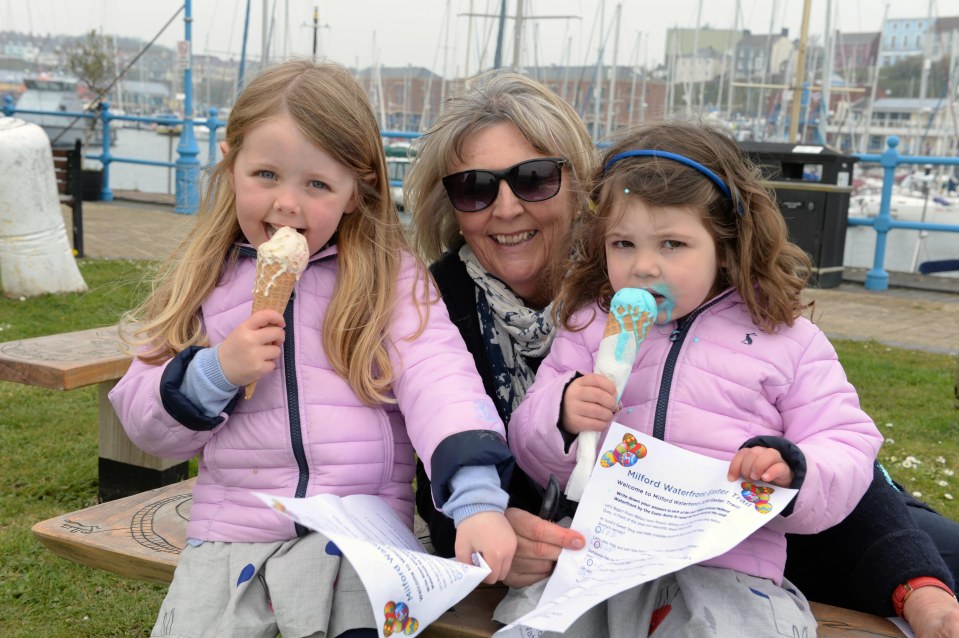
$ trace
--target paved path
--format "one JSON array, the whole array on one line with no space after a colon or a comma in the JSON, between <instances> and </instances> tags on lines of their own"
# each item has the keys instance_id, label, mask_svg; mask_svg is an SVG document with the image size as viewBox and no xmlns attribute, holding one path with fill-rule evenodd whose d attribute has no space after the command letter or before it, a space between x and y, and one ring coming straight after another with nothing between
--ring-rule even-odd
<instances>
[{"instance_id":1,"label":"paved path","mask_svg":"<svg viewBox=\"0 0 959 638\"><path fill-rule=\"evenodd\" d=\"M814 319L830 337L848 339L873 339L887 345L954 354L959 352L959 279L891 273L891 288L883 292L866 291L862 284L864 272L847 268L844 284L832 289L809 289L805 295L815 301ZM160 259L166 256L187 233L195 217L175 213L171 198L143 196L131 193L118 193L126 199L119 202L84 202L84 239L86 256L93 258L117 258Z\"/></svg>"}]
</instances>

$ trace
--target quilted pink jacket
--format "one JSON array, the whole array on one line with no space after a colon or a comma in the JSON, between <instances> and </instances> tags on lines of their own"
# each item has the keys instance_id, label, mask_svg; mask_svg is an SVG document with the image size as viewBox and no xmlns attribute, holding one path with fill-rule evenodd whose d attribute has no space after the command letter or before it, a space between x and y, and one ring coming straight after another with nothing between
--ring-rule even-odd
<instances>
[{"instance_id":1,"label":"quilted pink jacket","mask_svg":"<svg viewBox=\"0 0 959 638\"><path fill-rule=\"evenodd\" d=\"M318 253L295 286L294 299L286 309L286 340L278 369L260 379L252 400L237 399L217 418L192 413L194 406L177 392L192 353L188 351L158 367L136 361L109 396L128 435L139 448L158 456L185 460L200 453L199 474L193 496L187 536L203 540L239 542L267 542L294 538L298 532L290 521L260 503L251 492L304 497L326 492L338 495L367 494L382 496L412 527L413 505L414 448L442 485L462 465L506 465L511 462L502 425L476 371L475 366L435 289L431 287L428 324L418 338L409 341L423 312L412 304L413 284L422 299L424 288L408 255L399 278L390 337L396 404L365 406L331 366L322 348L321 329L337 274L336 247ZM225 270L218 285L202 305L202 318L212 344L220 343L251 311L256 252L247 246L234 267Z\"/></svg>"},{"instance_id":2,"label":"quilted pink jacket","mask_svg":"<svg viewBox=\"0 0 959 638\"><path fill-rule=\"evenodd\" d=\"M643 343L615 419L624 425L696 453L729 461L744 442L756 436L782 437L797 445L806 458L806 475L789 516L778 516L726 554L702 564L723 567L781 582L786 559L785 533L815 533L840 522L855 507L873 477L873 462L883 439L870 418L861 410L855 389L849 384L832 345L815 325L803 319L771 336L755 327L739 295L728 290L693 313L682 322L651 326ZM536 481L544 486L553 472L564 486L575 464L576 442L566 451L558 425L563 390L577 372L591 373L604 330L607 314L594 305L575 314L574 326L593 321L581 332L560 331L525 398L510 420L509 439L518 464Z\"/></svg>"}]
</instances>

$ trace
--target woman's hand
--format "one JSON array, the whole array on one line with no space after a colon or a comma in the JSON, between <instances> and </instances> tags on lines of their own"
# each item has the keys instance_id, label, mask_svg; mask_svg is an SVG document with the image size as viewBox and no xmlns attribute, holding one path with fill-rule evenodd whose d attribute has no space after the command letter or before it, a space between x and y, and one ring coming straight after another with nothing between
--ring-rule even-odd
<instances>
[{"instance_id":1,"label":"woman's hand","mask_svg":"<svg viewBox=\"0 0 959 638\"><path fill-rule=\"evenodd\" d=\"M284 334L285 322L282 315L276 311L267 309L258 311L236 327L219 346L218 357L222 372L229 382L241 387L259 379L276 368L276 360L280 357Z\"/></svg>"},{"instance_id":2,"label":"woman's hand","mask_svg":"<svg viewBox=\"0 0 959 638\"><path fill-rule=\"evenodd\" d=\"M542 519L526 511L516 508L507 508L505 515L517 537L517 547L510 571L503 579L504 584L513 587L521 587L533 584L548 577L552 572L563 548L577 550L585 547L585 539L580 533Z\"/></svg>"},{"instance_id":3,"label":"woman's hand","mask_svg":"<svg viewBox=\"0 0 959 638\"><path fill-rule=\"evenodd\" d=\"M568 433L575 434L585 431L602 431L610 424L616 409L616 387L613 381L603 375L593 373L576 378L567 387L563 395L560 424Z\"/></svg>"},{"instance_id":4,"label":"woman's hand","mask_svg":"<svg viewBox=\"0 0 959 638\"><path fill-rule=\"evenodd\" d=\"M759 480L783 487L789 487L793 480L793 472L784 460L778 450L761 446L739 449L731 461L726 480L737 480L740 476L747 480Z\"/></svg>"},{"instance_id":5,"label":"woman's hand","mask_svg":"<svg viewBox=\"0 0 959 638\"><path fill-rule=\"evenodd\" d=\"M476 552L480 553L492 571L483 582L489 584L493 584L507 576L517 545L517 539L509 523L503 514L493 511L486 511L472 515L461 521L457 529L455 545L455 554L458 561L472 565L472 554Z\"/></svg>"},{"instance_id":6,"label":"woman's hand","mask_svg":"<svg viewBox=\"0 0 959 638\"><path fill-rule=\"evenodd\" d=\"M912 628L916 638L954 638L959 637L959 603L945 591L937 587L926 586L917 589L910 593L903 607L903 615Z\"/></svg>"}]
</instances>

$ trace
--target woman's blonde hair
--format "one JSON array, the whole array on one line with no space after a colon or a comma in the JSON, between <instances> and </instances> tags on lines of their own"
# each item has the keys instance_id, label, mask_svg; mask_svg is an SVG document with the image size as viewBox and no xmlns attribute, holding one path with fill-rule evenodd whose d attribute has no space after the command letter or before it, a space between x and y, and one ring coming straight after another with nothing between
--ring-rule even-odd
<instances>
[{"instance_id":1,"label":"woman's blonde hair","mask_svg":"<svg viewBox=\"0 0 959 638\"><path fill-rule=\"evenodd\" d=\"M223 270L237 260L238 242L245 242L235 211L235 197L227 178L250 130L285 111L303 136L353 172L357 210L342 217L336 233L338 276L323 327L323 347L334 369L347 380L358 396L369 404L387 401L393 377L386 339L402 255L410 251L391 197L379 127L363 90L344 66L296 59L265 69L243 89L231 111L226 129L227 153L210 173L196 222L186 238L161 268L147 299L124 319L131 346L149 346L139 357L148 363L159 364L191 345L209 345L201 325L200 306L215 287Z\"/></svg>"},{"instance_id":2,"label":"woman's blonde hair","mask_svg":"<svg viewBox=\"0 0 959 638\"><path fill-rule=\"evenodd\" d=\"M561 157L569 161L569 184L578 206L570 211L571 218L579 211L585 210L589 183L596 166L597 152L582 121L573 108L547 87L528 78L511 72L493 71L473 78L459 94L448 100L433 126L417 143L418 150L404 184L404 199L413 219L412 245L427 262L434 262L446 250L457 250L464 244L454 210L443 187L442 178L454 171L454 164L461 160L462 147L472 135L486 128L503 123L513 123L535 149L547 156Z\"/></svg>"},{"instance_id":3,"label":"woman's blonde hair","mask_svg":"<svg viewBox=\"0 0 959 638\"><path fill-rule=\"evenodd\" d=\"M728 186L731 196L727 197L705 174L683 163L660 157L627 157L598 172L594 186L595 214L585 215L571 234L570 257L557 295L558 317L568 328L573 312L596 301L607 311L613 293L605 261L605 235L608 224L622 214L627 198L638 198L651 207L691 207L702 211L704 221L715 242L720 269L718 285L722 288L733 286L743 299L755 324L766 332L774 332L780 324L791 325L805 307L800 296L812 269L808 256L787 238L787 227L770 189L763 184L760 171L745 157L726 129L704 122L664 121L624 131L604 154L603 167L617 154L632 150L657 150L681 155L706 167Z\"/></svg>"}]
</instances>

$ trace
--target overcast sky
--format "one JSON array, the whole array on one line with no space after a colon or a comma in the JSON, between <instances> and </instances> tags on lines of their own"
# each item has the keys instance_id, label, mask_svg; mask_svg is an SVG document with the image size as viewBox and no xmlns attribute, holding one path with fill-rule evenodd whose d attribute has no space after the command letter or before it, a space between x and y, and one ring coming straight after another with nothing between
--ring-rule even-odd
<instances>
[{"instance_id":1,"label":"overcast sky","mask_svg":"<svg viewBox=\"0 0 959 638\"><path fill-rule=\"evenodd\" d=\"M350 66L423 66L450 77L475 72L481 55L486 68L492 64L496 41L497 19L466 16L470 14L498 14L501 0L251 0L247 50L248 60L260 59L264 38L264 6L274 25L269 57L312 54L314 5L319 8L318 54ZM795 0L622 0L615 62L620 66L662 63L668 27L695 28L701 6L700 26L721 29L733 29L737 4L741 7L738 25L758 34L788 28L791 36L799 37L804 2ZM0 29L43 34L80 34L95 29L110 34L152 39L183 3L178 0L0 0ZM605 47L604 63L612 64L617 30L612 24L618 2L610 0L526 0L525 16L542 19L525 21L522 62L525 66L558 64L595 65L601 45ZM959 16L959 0L832 0L832 28L846 33L879 31L884 12L891 18L927 17ZM193 52L240 58L246 0L193 0ZM811 0L810 36L825 33L828 0ZM185 36L182 12L157 41L172 48ZM513 60L513 20L508 21L504 42L503 64L508 66ZM516 0L508 0L508 15L515 15Z\"/></svg>"}]
</instances>

